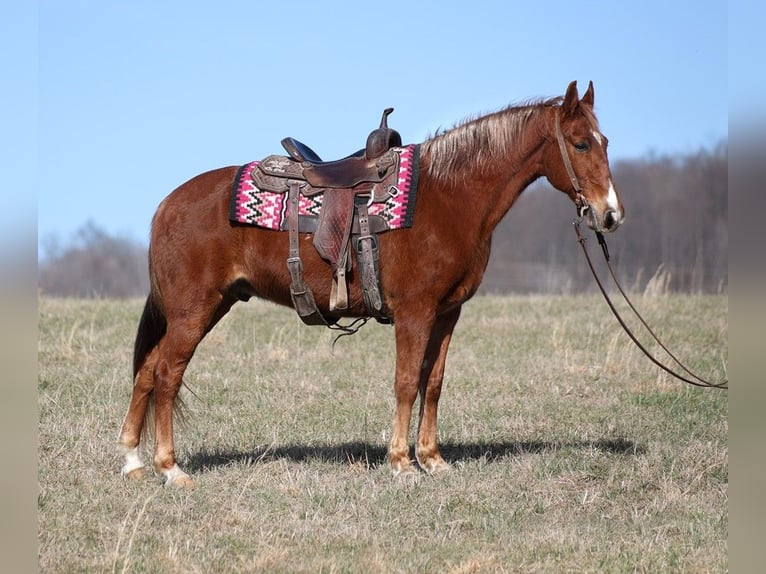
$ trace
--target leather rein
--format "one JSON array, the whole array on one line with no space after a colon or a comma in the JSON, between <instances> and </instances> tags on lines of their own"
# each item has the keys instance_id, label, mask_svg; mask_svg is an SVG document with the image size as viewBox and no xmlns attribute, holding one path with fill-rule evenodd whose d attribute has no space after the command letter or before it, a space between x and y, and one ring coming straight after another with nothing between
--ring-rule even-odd
<instances>
[{"instance_id":1,"label":"leather rein","mask_svg":"<svg viewBox=\"0 0 766 574\"><path fill-rule=\"evenodd\" d=\"M712 382L701 377L690 370L667 348L649 326L630 300L618 280L610 262L610 257L604 236L595 224L595 234L600 245L610 274L620 293L630 308L655 341L670 356L686 375L681 374L656 358L639 340L623 319L609 296L596 271L585 243L585 239L580 230L580 224L587 212L591 211L584 196L577 177L572 166L561 129L560 110L556 109L555 123L557 140L565 167L575 192L575 203L579 217L572 222L578 239L591 272L598 286L610 309L628 336L644 354L656 365L669 374L685 383L698 387L722 389L728 389L728 379L718 383Z\"/></svg>"}]
</instances>

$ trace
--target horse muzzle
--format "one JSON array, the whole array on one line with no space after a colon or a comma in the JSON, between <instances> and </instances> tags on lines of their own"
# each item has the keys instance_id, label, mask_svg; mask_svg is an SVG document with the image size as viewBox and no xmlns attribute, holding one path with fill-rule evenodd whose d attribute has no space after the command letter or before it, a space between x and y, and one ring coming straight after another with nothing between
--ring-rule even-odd
<instances>
[{"instance_id":1,"label":"horse muzzle","mask_svg":"<svg viewBox=\"0 0 766 574\"><path fill-rule=\"evenodd\" d=\"M621 224L624 220L624 214L623 210L619 209L608 208L602 212L596 209L590 205L586 203L577 209L580 217L584 217L589 228L602 233L609 233L615 231Z\"/></svg>"},{"instance_id":2,"label":"horse muzzle","mask_svg":"<svg viewBox=\"0 0 766 574\"><path fill-rule=\"evenodd\" d=\"M602 227L601 231L606 232L613 232L620 226L624 218L624 213L620 210L609 208L604 212L602 220Z\"/></svg>"}]
</instances>

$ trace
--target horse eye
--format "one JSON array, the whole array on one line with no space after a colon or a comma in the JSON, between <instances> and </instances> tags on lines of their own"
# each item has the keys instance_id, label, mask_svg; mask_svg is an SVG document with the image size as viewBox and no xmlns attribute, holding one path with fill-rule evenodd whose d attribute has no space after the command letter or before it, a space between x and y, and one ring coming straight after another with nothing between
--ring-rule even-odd
<instances>
[{"instance_id":1,"label":"horse eye","mask_svg":"<svg viewBox=\"0 0 766 574\"><path fill-rule=\"evenodd\" d=\"M586 140L579 142L573 144L576 151L581 152L585 152L589 150L590 148L590 143Z\"/></svg>"}]
</instances>

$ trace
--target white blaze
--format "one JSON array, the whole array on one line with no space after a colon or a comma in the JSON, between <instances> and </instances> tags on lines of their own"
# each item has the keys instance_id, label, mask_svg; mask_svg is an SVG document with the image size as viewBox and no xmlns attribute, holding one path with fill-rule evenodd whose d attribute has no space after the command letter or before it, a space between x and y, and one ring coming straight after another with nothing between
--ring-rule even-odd
<instances>
[{"instance_id":1,"label":"white blaze","mask_svg":"<svg viewBox=\"0 0 766 574\"><path fill-rule=\"evenodd\" d=\"M615 211L619 211L619 203L617 194L612 181L610 179L608 192L607 197L607 206Z\"/></svg>"}]
</instances>

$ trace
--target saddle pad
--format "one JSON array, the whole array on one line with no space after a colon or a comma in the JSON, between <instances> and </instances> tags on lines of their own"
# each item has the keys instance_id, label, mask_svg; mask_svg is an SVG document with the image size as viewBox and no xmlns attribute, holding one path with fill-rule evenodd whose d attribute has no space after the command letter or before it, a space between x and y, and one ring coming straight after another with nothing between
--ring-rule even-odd
<instances>
[{"instance_id":1,"label":"saddle pad","mask_svg":"<svg viewBox=\"0 0 766 574\"><path fill-rule=\"evenodd\" d=\"M239 168L233 185L230 206L230 220L237 223L250 225L273 230L287 230L288 200L287 193L273 193L258 189L252 181L251 172L259 161L253 161ZM416 194L419 159L419 145L412 144L404 147L391 148L401 154L397 187L398 193L384 201L370 205L368 209L369 214L379 216L385 220L391 230L411 227L413 218ZM310 197L300 196L299 215L318 217L322 203L322 194Z\"/></svg>"}]
</instances>

